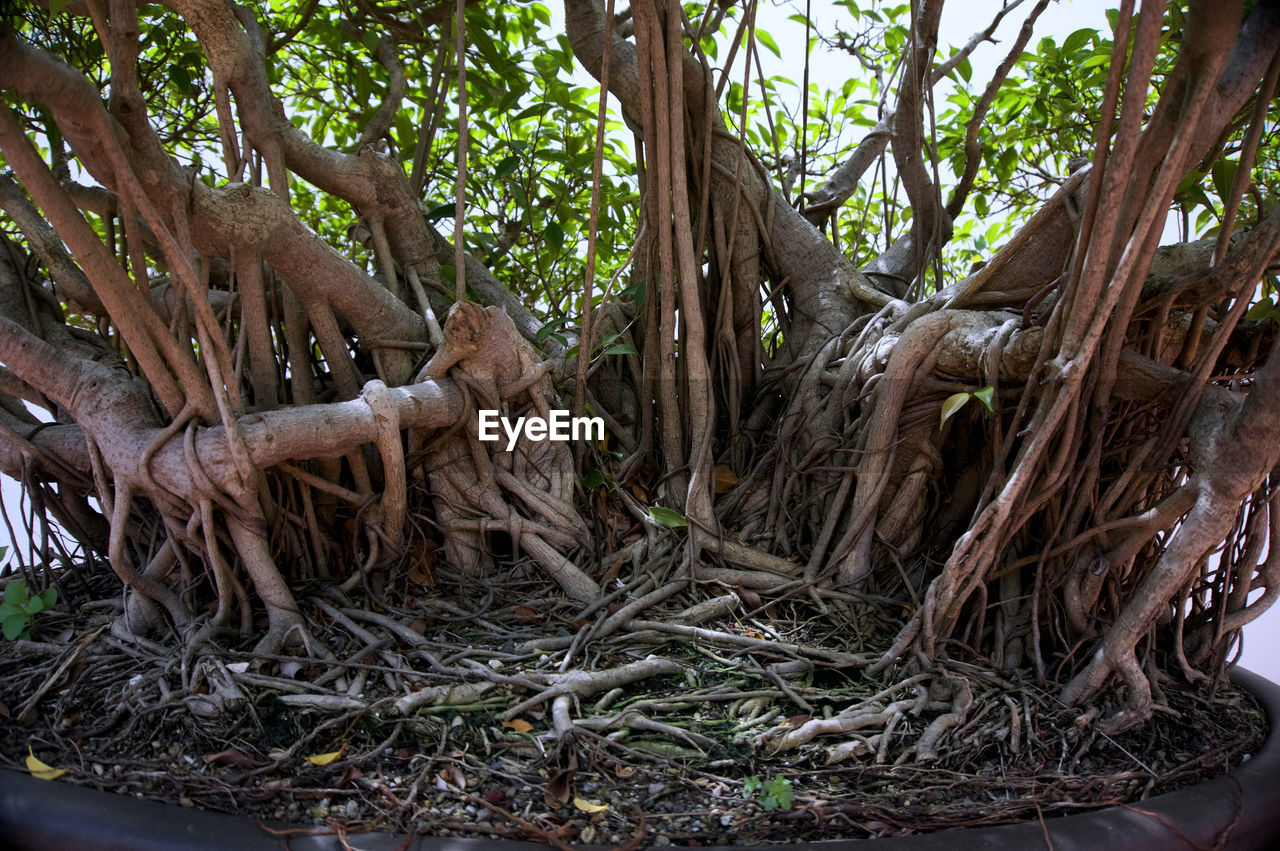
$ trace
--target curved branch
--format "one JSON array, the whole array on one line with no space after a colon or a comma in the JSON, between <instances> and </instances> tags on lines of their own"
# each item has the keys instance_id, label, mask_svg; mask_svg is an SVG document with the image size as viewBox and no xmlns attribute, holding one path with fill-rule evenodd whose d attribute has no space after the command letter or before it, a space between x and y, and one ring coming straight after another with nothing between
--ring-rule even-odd
<instances>
[{"instance_id":1,"label":"curved branch","mask_svg":"<svg viewBox=\"0 0 1280 851\"><path fill-rule=\"evenodd\" d=\"M44 263L65 297L86 311L100 316L107 311L101 301L93 291L91 283L69 255L60 238L29 201L15 182L6 175L0 175L0 206L19 227L28 244Z\"/></svg>"},{"instance_id":2,"label":"curved branch","mask_svg":"<svg viewBox=\"0 0 1280 851\"><path fill-rule=\"evenodd\" d=\"M24 135L7 107L0 107L0 148L25 185L53 222L57 230L86 268L104 305L117 320L121 334L153 383L164 407L172 415L182 408L184 396L205 415L215 408L208 386L199 373L190 352L179 349L161 324L148 302L128 280L110 252L88 225ZM0 86L6 86L16 76L22 88L36 86L35 76L19 62L16 75L8 59L19 52L12 38L0 38ZM73 92L79 87L73 85L68 88ZM88 86L83 77L78 80Z\"/></svg>"},{"instance_id":3,"label":"curved branch","mask_svg":"<svg viewBox=\"0 0 1280 851\"><path fill-rule=\"evenodd\" d=\"M803 214L810 223L820 227L833 212L853 195L863 174L871 167L887 148L896 114L889 111L867 134L851 154L818 189L809 194L810 202Z\"/></svg>"},{"instance_id":4,"label":"curved branch","mask_svg":"<svg viewBox=\"0 0 1280 851\"><path fill-rule=\"evenodd\" d=\"M376 47L377 58L389 75L389 85L387 95L361 134L358 146L363 146L375 142L387 133L401 104L407 88L407 82L395 47L389 39L383 37L378 40Z\"/></svg>"},{"instance_id":5,"label":"curved branch","mask_svg":"<svg viewBox=\"0 0 1280 851\"><path fill-rule=\"evenodd\" d=\"M202 45L214 74L233 92L242 125L250 141L264 151L279 151L287 167L324 191L348 201L364 215L384 222L393 251L403 264L418 265L432 249L420 209L399 163L364 146L356 155L340 153L316 143L290 123L270 90L260 32L250 12L238 17L232 5L221 0L168 0L167 4L185 19ZM245 27L254 28L253 38Z\"/></svg>"},{"instance_id":6,"label":"curved branch","mask_svg":"<svg viewBox=\"0 0 1280 851\"><path fill-rule=\"evenodd\" d=\"M285 200L262 188L236 183L217 189L194 179L166 154L145 122L135 122L129 137L133 161L149 195L161 199L186 198L193 245L206 256L232 257L232 246L257 248L303 302L313 307L319 301L345 314L362 338L375 341L425 339L424 320L331 247L299 220ZM0 39L0 84L49 105L77 154L98 180L111 187L116 180L108 158L101 150L99 125L120 136L124 132L105 112L95 90L78 71L9 35ZM90 232L83 240L69 243L85 265L87 256L103 255L101 269L91 268L90 280L101 281L104 275L123 275L99 239ZM48 183L48 190L37 199L48 215L54 215L56 181L23 174L24 186L32 192ZM64 238L87 229L78 213L82 225L54 221ZM111 309L111 315L125 327L129 312ZM196 388L205 382L184 376L183 387ZM167 330L156 329L158 345L166 346ZM148 311L133 310L145 320Z\"/></svg>"},{"instance_id":7,"label":"curved branch","mask_svg":"<svg viewBox=\"0 0 1280 851\"><path fill-rule=\"evenodd\" d=\"M928 173L922 153L925 148L924 119L924 98L927 87L931 86L932 57L936 50L937 34L943 3L939 0L923 0L920 11L914 15L912 30L908 41L897 106L893 113L891 146L896 166L912 208L912 229L916 250L915 265L904 277L912 278L927 262L926 252L940 250L942 241L950 235L950 220L944 220L936 187Z\"/></svg>"},{"instance_id":8,"label":"curved branch","mask_svg":"<svg viewBox=\"0 0 1280 851\"><path fill-rule=\"evenodd\" d=\"M855 149L821 186L810 194L811 203L805 208L805 217L818 227L842 204L852 196L862 175L886 149L894 122L895 113L889 111L867 134ZM930 85L935 85L963 61L968 58L981 43L992 39L995 31L1006 15L1022 4L1026 0L1014 0L1000 8L986 28L975 33L962 48L931 71ZM1018 47L1010 55L1015 57L1022 47ZM949 204L948 213L954 217L958 213L952 212Z\"/></svg>"}]
</instances>

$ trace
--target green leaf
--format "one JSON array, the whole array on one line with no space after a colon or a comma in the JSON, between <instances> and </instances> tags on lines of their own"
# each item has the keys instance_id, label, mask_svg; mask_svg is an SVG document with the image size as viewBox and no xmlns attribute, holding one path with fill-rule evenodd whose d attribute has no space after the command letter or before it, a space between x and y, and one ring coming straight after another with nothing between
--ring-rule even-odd
<instances>
[{"instance_id":1,"label":"green leaf","mask_svg":"<svg viewBox=\"0 0 1280 851\"><path fill-rule=\"evenodd\" d=\"M1219 197L1225 205L1229 197L1238 166L1238 161L1222 159L1213 165L1212 174L1214 187Z\"/></svg>"},{"instance_id":2,"label":"green leaf","mask_svg":"<svg viewBox=\"0 0 1280 851\"><path fill-rule=\"evenodd\" d=\"M8 640L14 640L23 632L29 619L24 615L15 615L4 618L2 625L4 638Z\"/></svg>"},{"instance_id":3,"label":"green leaf","mask_svg":"<svg viewBox=\"0 0 1280 851\"><path fill-rule=\"evenodd\" d=\"M5 602L15 606L22 606L31 598L24 577L11 581L6 587L4 596Z\"/></svg>"},{"instance_id":4,"label":"green leaf","mask_svg":"<svg viewBox=\"0 0 1280 851\"><path fill-rule=\"evenodd\" d=\"M650 517L658 524L669 528L679 528L687 526L687 521L684 515L679 512L669 508L661 506L651 506L648 512Z\"/></svg>"},{"instance_id":5,"label":"green leaf","mask_svg":"<svg viewBox=\"0 0 1280 851\"><path fill-rule=\"evenodd\" d=\"M639 353L632 344L623 343L611 346L604 350L603 354L606 356L631 354L634 355Z\"/></svg>"},{"instance_id":6,"label":"green leaf","mask_svg":"<svg viewBox=\"0 0 1280 851\"><path fill-rule=\"evenodd\" d=\"M765 785L765 795L761 798L766 810L775 808L785 811L791 810L794 800L794 794L792 781L778 774Z\"/></svg>"},{"instance_id":7,"label":"green leaf","mask_svg":"<svg viewBox=\"0 0 1280 851\"><path fill-rule=\"evenodd\" d=\"M50 0L49 5L48 17L51 19L57 16L68 4L69 0Z\"/></svg>"},{"instance_id":8,"label":"green leaf","mask_svg":"<svg viewBox=\"0 0 1280 851\"><path fill-rule=\"evenodd\" d=\"M598 469L592 468L584 471L582 482L585 489L592 489L606 484L607 480L604 474Z\"/></svg>"},{"instance_id":9,"label":"green leaf","mask_svg":"<svg viewBox=\"0 0 1280 851\"><path fill-rule=\"evenodd\" d=\"M1175 196L1179 196L1185 193L1200 182L1205 176L1205 172L1194 169L1181 179L1176 189Z\"/></svg>"},{"instance_id":10,"label":"green leaf","mask_svg":"<svg viewBox=\"0 0 1280 851\"><path fill-rule=\"evenodd\" d=\"M528 199L525 191L522 185L518 182L513 182L508 187L512 198L518 208L526 208L528 205Z\"/></svg>"},{"instance_id":11,"label":"green leaf","mask_svg":"<svg viewBox=\"0 0 1280 851\"><path fill-rule=\"evenodd\" d=\"M994 413L993 403L995 388L989 385L971 393L974 397L981 401L989 413Z\"/></svg>"},{"instance_id":12,"label":"green leaf","mask_svg":"<svg viewBox=\"0 0 1280 851\"><path fill-rule=\"evenodd\" d=\"M550 53L540 53L534 57L533 62L535 68L539 75L545 79L550 80L555 78L559 65L559 63L554 55Z\"/></svg>"},{"instance_id":13,"label":"green leaf","mask_svg":"<svg viewBox=\"0 0 1280 851\"><path fill-rule=\"evenodd\" d=\"M435 221L445 217L452 216L456 211L456 203L450 200L449 202L441 203L434 206L427 211L426 216L430 220Z\"/></svg>"},{"instance_id":14,"label":"green leaf","mask_svg":"<svg viewBox=\"0 0 1280 851\"><path fill-rule=\"evenodd\" d=\"M647 302L647 288L643 280L638 276L633 278L630 284L622 290L622 296L631 298L634 301L637 311L643 311Z\"/></svg>"},{"instance_id":15,"label":"green leaf","mask_svg":"<svg viewBox=\"0 0 1280 851\"><path fill-rule=\"evenodd\" d=\"M555 331L569 322L569 316L560 316L552 319L540 328L535 334L535 342L541 344L548 336L552 336Z\"/></svg>"},{"instance_id":16,"label":"green leaf","mask_svg":"<svg viewBox=\"0 0 1280 851\"><path fill-rule=\"evenodd\" d=\"M1014 170L1018 161L1018 153L1016 149L1012 148L1007 148L1000 156L995 168L997 176L1003 181L1008 181L1013 175Z\"/></svg>"},{"instance_id":17,"label":"green leaf","mask_svg":"<svg viewBox=\"0 0 1280 851\"><path fill-rule=\"evenodd\" d=\"M1264 298L1252 305L1245 314L1246 319L1252 321L1260 321L1268 317L1275 306L1274 302L1269 298Z\"/></svg>"},{"instance_id":18,"label":"green leaf","mask_svg":"<svg viewBox=\"0 0 1280 851\"><path fill-rule=\"evenodd\" d=\"M763 30L757 29L756 34L757 40L760 42L776 56L781 59L781 53L779 47L773 37L767 32Z\"/></svg>"},{"instance_id":19,"label":"green leaf","mask_svg":"<svg viewBox=\"0 0 1280 851\"><path fill-rule=\"evenodd\" d=\"M946 399L942 406L941 413L940 427L944 426L946 421L961 409L963 408L970 398L971 394L967 392L961 392L952 395Z\"/></svg>"},{"instance_id":20,"label":"green leaf","mask_svg":"<svg viewBox=\"0 0 1280 851\"><path fill-rule=\"evenodd\" d=\"M542 115L553 108L553 104L547 101L543 101L526 108L515 116L512 120L514 122L519 122L533 117Z\"/></svg>"},{"instance_id":21,"label":"green leaf","mask_svg":"<svg viewBox=\"0 0 1280 851\"><path fill-rule=\"evenodd\" d=\"M506 178L515 171L519 164L519 158L514 155L506 157L499 162L494 171L494 180L500 180Z\"/></svg>"},{"instance_id":22,"label":"green leaf","mask_svg":"<svg viewBox=\"0 0 1280 851\"><path fill-rule=\"evenodd\" d=\"M554 249L558 250L564 245L565 235L563 229L557 222L552 221L547 224L545 231L545 235L547 244Z\"/></svg>"},{"instance_id":23,"label":"green leaf","mask_svg":"<svg viewBox=\"0 0 1280 851\"><path fill-rule=\"evenodd\" d=\"M779 774L769 781L762 781L757 775L744 780L743 793L744 798L755 798L764 811L769 812L776 810L790 810L794 802L794 794L792 781Z\"/></svg>"},{"instance_id":24,"label":"green leaf","mask_svg":"<svg viewBox=\"0 0 1280 851\"><path fill-rule=\"evenodd\" d=\"M193 87L191 78L186 69L181 65L174 63L169 66L170 80L178 89L183 95L188 95L193 93Z\"/></svg>"},{"instance_id":25,"label":"green leaf","mask_svg":"<svg viewBox=\"0 0 1280 851\"><path fill-rule=\"evenodd\" d=\"M1075 51L1087 44L1091 39L1097 35L1097 30L1087 28L1078 30L1070 34L1064 41L1062 45L1062 53L1070 53Z\"/></svg>"}]
</instances>

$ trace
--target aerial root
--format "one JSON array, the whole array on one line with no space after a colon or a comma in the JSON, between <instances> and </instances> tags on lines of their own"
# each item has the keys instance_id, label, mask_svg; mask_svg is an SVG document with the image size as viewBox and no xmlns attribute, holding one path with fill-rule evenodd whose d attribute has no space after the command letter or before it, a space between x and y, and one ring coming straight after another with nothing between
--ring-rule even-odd
<instances>
[{"instance_id":1,"label":"aerial root","mask_svg":"<svg viewBox=\"0 0 1280 851\"><path fill-rule=\"evenodd\" d=\"M407 483L400 431L398 410L385 383L375 379L366 383L360 396L372 413L376 426L376 444L382 459L384 485L381 499L383 530L393 551L398 551L403 541L405 522L407 514Z\"/></svg>"}]
</instances>

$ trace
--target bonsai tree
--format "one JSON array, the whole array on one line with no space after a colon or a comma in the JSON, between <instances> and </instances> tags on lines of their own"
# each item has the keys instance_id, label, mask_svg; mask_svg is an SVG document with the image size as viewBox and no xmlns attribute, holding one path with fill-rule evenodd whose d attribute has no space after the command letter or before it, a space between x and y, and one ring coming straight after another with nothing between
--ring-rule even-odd
<instances>
[{"instance_id":1,"label":"bonsai tree","mask_svg":"<svg viewBox=\"0 0 1280 851\"><path fill-rule=\"evenodd\" d=\"M314 633L340 590L400 641L411 641L393 606L461 618L560 601L573 634L564 666L527 703L603 690L680 670L667 658L589 665L583 646L628 631L785 652L900 685L935 677L952 703L911 745L923 761L977 708L952 662L1025 676L1114 732L1150 718L1164 677L1198 680L1222 671L1243 628L1280 594L1273 470L1280 459L1280 382L1273 266L1280 244L1272 102L1280 66L1280 6L1272 2L1121 5L1103 28L1033 42L1040 0L1012 39L992 40L1011 3L962 47L938 46L941 1L891 7L844 3L838 20L810 20L814 43L842 57L849 82L809 79L806 56L794 57L800 109L784 98L789 81L759 74L761 49L777 51L755 4L567 1L554 18L543 4L229 3L224 0L53 0L10 9L0 44L0 196L6 235L0 270L0 467L24 484L40 517L35 544L43 565L109 565L128 598L115 630L179 647L187 660L243 640L261 655L324 653ZM802 641L716 627L731 613L810 625ZM603 424L566 442L514 423L565 415ZM848 729L818 719L784 734L785 747ZM977 50L1003 57L988 81L971 72ZM59 572L30 574L33 595ZM1016 705L990 708L1016 726Z\"/></svg>"}]
</instances>

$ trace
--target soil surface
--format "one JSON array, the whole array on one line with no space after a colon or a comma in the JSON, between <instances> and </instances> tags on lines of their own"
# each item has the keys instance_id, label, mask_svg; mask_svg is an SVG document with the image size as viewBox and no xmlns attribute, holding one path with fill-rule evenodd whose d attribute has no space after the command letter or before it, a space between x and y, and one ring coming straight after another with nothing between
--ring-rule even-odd
<instances>
[{"instance_id":1,"label":"soil surface","mask_svg":"<svg viewBox=\"0 0 1280 851\"><path fill-rule=\"evenodd\" d=\"M674 598L615 629L608 616L641 589L619 590L609 608L588 613L513 575L503 588L521 602L435 599L382 607L335 593L300 598L311 627L291 655L256 656L252 640L221 630L131 640L118 626L120 602L105 582L99 600L38 615L31 639L0 644L0 765L27 771L29 753L63 774L55 780L211 810L256 815L279 831L461 835L614 846L746 844L879 836L1044 818L1136 801L1230 770L1261 746L1267 727L1251 697L1231 686L1152 675L1163 705L1150 723L1115 737L1100 731L1105 705L1087 712L1062 706L1030 677L954 662L869 680L859 668L878 655L852 630L779 606L757 619L743 607L695 626L675 622L689 600Z\"/></svg>"}]
</instances>

